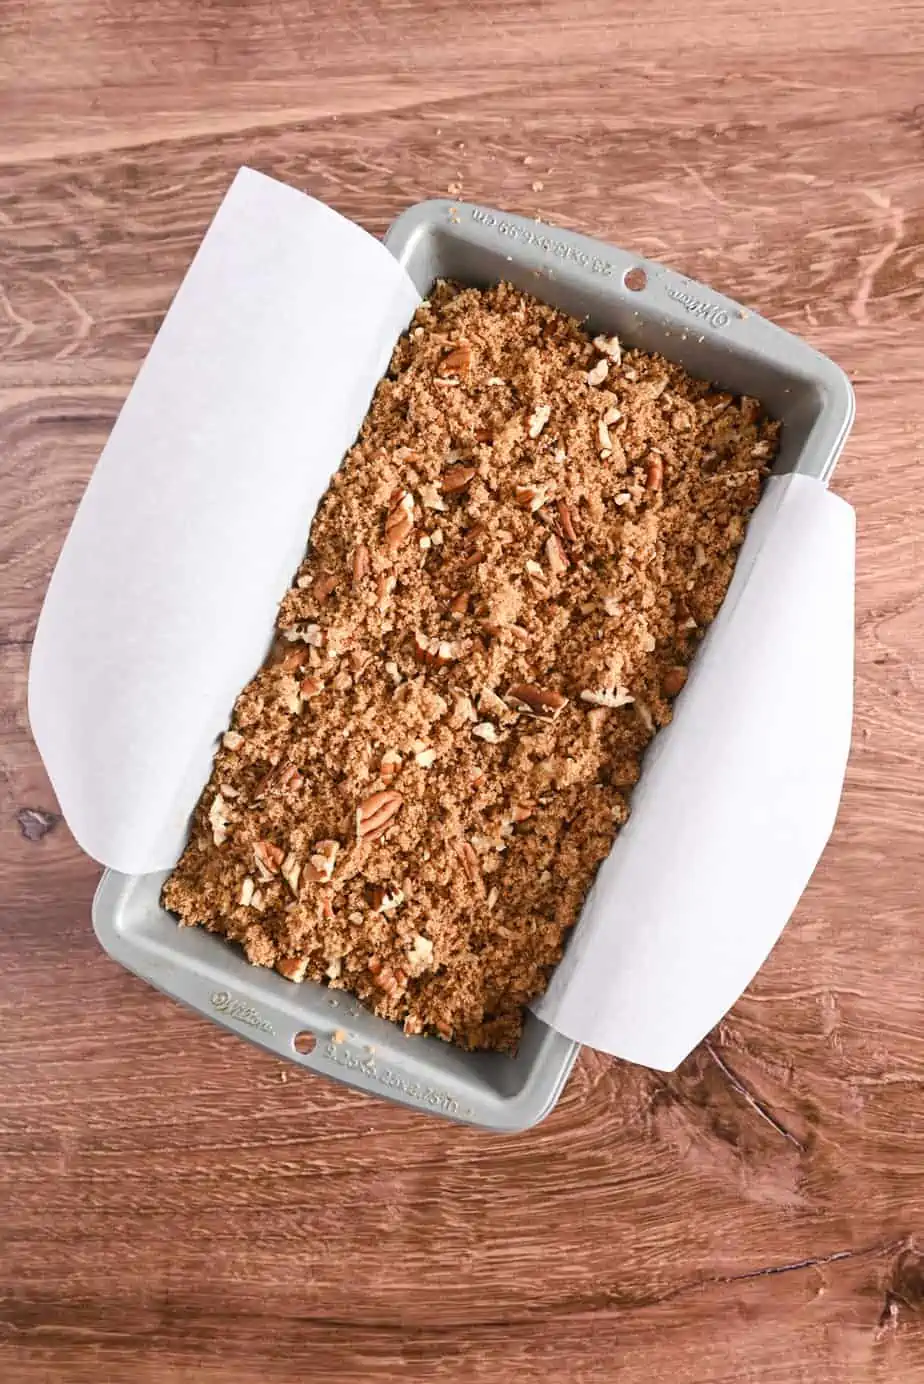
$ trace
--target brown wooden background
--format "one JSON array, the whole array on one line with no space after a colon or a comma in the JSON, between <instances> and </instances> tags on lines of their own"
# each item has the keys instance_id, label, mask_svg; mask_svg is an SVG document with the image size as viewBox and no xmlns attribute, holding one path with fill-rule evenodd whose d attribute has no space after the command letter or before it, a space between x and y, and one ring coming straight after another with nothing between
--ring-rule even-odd
<instances>
[{"instance_id":1,"label":"brown wooden background","mask_svg":"<svg viewBox=\"0 0 924 1384\"><path fill-rule=\"evenodd\" d=\"M693 1384L924 1380L924 8L921 0L753 5L747 0L464 0L4 0L0 7L0 785L0 1377L6 1384L330 1381L547 1381L551 1384ZM749 992L709 1042L668 1078L587 1053L554 1115L536 1131L504 1140L444 1125L303 1076L173 1006L106 960L92 939L87 912L97 872L53 816L55 803L30 742L24 703L29 644L46 581L83 485L177 283L234 169L245 161L311 191L378 233L404 205L461 183L464 195L606 236L710 282L807 337L851 372L860 413L836 480L859 513L857 720L854 754L837 834L793 924Z\"/></svg>"}]
</instances>

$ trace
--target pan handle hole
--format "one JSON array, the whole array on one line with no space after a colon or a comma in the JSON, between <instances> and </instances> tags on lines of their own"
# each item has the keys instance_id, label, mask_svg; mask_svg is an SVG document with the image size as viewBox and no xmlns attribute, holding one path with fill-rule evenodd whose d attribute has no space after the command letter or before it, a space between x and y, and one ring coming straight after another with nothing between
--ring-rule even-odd
<instances>
[{"instance_id":1,"label":"pan handle hole","mask_svg":"<svg viewBox=\"0 0 924 1384\"><path fill-rule=\"evenodd\" d=\"M304 1030L297 1033L293 1040L293 1045L297 1053L304 1056L311 1054L314 1050L317 1042L316 1037L312 1032Z\"/></svg>"},{"instance_id":2,"label":"pan handle hole","mask_svg":"<svg viewBox=\"0 0 924 1384\"><path fill-rule=\"evenodd\" d=\"M626 271L623 278L623 282L626 288L634 292L641 292L646 288L648 280L646 270L640 266L635 266Z\"/></svg>"}]
</instances>

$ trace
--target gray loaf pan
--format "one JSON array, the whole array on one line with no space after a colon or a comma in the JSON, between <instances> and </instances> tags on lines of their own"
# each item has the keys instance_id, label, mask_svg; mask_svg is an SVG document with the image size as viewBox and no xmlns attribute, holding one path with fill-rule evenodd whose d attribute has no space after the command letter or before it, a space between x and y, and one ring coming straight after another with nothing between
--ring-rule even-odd
<instances>
[{"instance_id":1,"label":"gray loaf pan","mask_svg":"<svg viewBox=\"0 0 924 1384\"><path fill-rule=\"evenodd\" d=\"M777 469L828 480L854 416L852 389L840 369L802 341L698 283L597 240L477 206L434 200L411 207L393 223L385 242L424 296L439 277L483 287L503 279L586 322L590 332L616 333L624 343L657 352L731 391L757 396L784 425ZM164 873L130 877L107 871L100 883L93 906L94 930L106 951L132 972L231 1031L309 1069L372 1094L495 1131L516 1131L536 1124L553 1108L575 1062L579 1045L529 1015L517 1054L467 1053L428 1037L406 1037L398 1026L375 1017L350 996L309 981L296 986L272 971L250 966L239 949L201 929L181 928L159 903Z\"/></svg>"}]
</instances>

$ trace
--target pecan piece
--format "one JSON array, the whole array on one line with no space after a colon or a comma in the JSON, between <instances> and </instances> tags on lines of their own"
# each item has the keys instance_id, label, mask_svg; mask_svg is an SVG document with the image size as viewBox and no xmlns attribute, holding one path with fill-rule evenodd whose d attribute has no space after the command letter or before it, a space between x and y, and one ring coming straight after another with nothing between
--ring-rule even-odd
<instances>
[{"instance_id":1,"label":"pecan piece","mask_svg":"<svg viewBox=\"0 0 924 1384\"><path fill-rule=\"evenodd\" d=\"M568 703L568 698L558 692L542 688L534 684L521 683L513 686L508 690L507 701L519 710L523 710L538 718L550 721L555 720Z\"/></svg>"},{"instance_id":2,"label":"pecan piece","mask_svg":"<svg viewBox=\"0 0 924 1384\"><path fill-rule=\"evenodd\" d=\"M406 989L407 978L404 972L399 969L395 970L388 966L384 965L379 957L371 957L368 963L368 969L375 979L376 985L383 990L389 998L395 998Z\"/></svg>"},{"instance_id":3,"label":"pecan piece","mask_svg":"<svg viewBox=\"0 0 924 1384\"><path fill-rule=\"evenodd\" d=\"M284 859L280 868L280 872L294 895L298 899L298 888L301 869L301 864L294 853L290 851Z\"/></svg>"},{"instance_id":4,"label":"pecan piece","mask_svg":"<svg viewBox=\"0 0 924 1384\"><path fill-rule=\"evenodd\" d=\"M296 765L286 762L281 765L270 770L257 785L252 798L252 803L258 802L267 794L284 792L288 790L294 791L301 787L304 781Z\"/></svg>"},{"instance_id":5,"label":"pecan piece","mask_svg":"<svg viewBox=\"0 0 924 1384\"><path fill-rule=\"evenodd\" d=\"M404 901L404 892L399 888L390 891L380 884L366 884L366 895L370 905L375 911L382 912L395 911Z\"/></svg>"},{"instance_id":6,"label":"pecan piece","mask_svg":"<svg viewBox=\"0 0 924 1384\"><path fill-rule=\"evenodd\" d=\"M570 561L560 540L556 534L551 534L545 543L545 550L550 569L554 575L562 575L570 565Z\"/></svg>"},{"instance_id":7,"label":"pecan piece","mask_svg":"<svg viewBox=\"0 0 924 1384\"><path fill-rule=\"evenodd\" d=\"M313 588L313 593L319 604L323 605L336 588L338 583L339 579L335 574L322 573L314 583Z\"/></svg>"},{"instance_id":8,"label":"pecan piece","mask_svg":"<svg viewBox=\"0 0 924 1384\"><path fill-rule=\"evenodd\" d=\"M211 805L208 816L209 823L211 827L214 844L219 847L227 839L229 822L227 816L227 806L221 794L217 793Z\"/></svg>"},{"instance_id":9,"label":"pecan piece","mask_svg":"<svg viewBox=\"0 0 924 1384\"><path fill-rule=\"evenodd\" d=\"M557 503L557 511L562 530L569 542L577 542L578 536L574 526L573 512L567 502L560 499Z\"/></svg>"},{"instance_id":10,"label":"pecan piece","mask_svg":"<svg viewBox=\"0 0 924 1384\"><path fill-rule=\"evenodd\" d=\"M304 878L310 882L319 883L329 882L333 874L341 843L335 840L319 840L313 847L309 857L309 861L304 870Z\"/></svg>"},{"instance_id":11,"label":"pecan piece","mask_svg":"<svg viewBox=\"0 0 924 1384\"><path fill-rule=\"evenodd\" d=\"M393 576L382 574L378 578L376 591L378 608L381 613L385 613L396 584L396 578Z\"/></svg>"},{"instance_id":12,"label":"pecan piece","mask_svg":"<svg viewBox=\"0 0 924 1384\"><path fill-rule=\"evenodd\" d=\"M258 869L262 879L267 880L277 874L285 856L285 853L282 848L267 840L259 840L254 847L254 854Z\"/></svg>"},{"instance_id":13,"label":"pecan piece","mask_svg":"<svg viewBox=\"0 0 924 1384\"><path fill-rule=\"evenodd\" d=\"M419 662L432 667L441 667L456 660L459 655L458 647L453 643L435 638L429 638L419 631L415 633L414 647L415 656Z\"/></svg>"},{"instance_id":14,"label":"pecan piece","mask_svg":"<svg viewBox=\"0 0 924 1384\"><path fill-rule=\"evenodd\" d=\"M617 366L621 360L621 346L618 337L614 335L609 337L601 334L594 338L593 343L596 348L601 354L610 358Z\"/></svg>"},{"instance_id":15,"label":"pecan piece","mask_svg":"<svg viewBox=\"0 0 924 1384\"><path fill-rule=\"evenodd\" d=\"M392 779L398 772L402 764L402 757L399 752L394 749L389 749L384 752L381 760L379 770L381 777L387 780Z\"/></svg>"},{"instance_id":16,"label":"pecan piece","mask_svg":"<svg viewBox=\"0 0 924 1384\"><path fill-rule=\"evenodd\" d=\"M581 700L595 706L615 709L633 703L635 699L625 688L617 687L613 689L601 689L595 690L585 689L580 694Z\"/></svg>"},{"instance_id":17,"label":"pecan piece","mask_svg":"<svg viewBox=\"0 0 924 1384\"><path fill-rule=\"evenodd\" d=\"M386 516L384 535L386 546L390 556L394 557L413 532L413 521L414 503L413 496L405 490Z\"/></svg>"},{"instance_id":18,"label":"pecan piece","mask_svg":"<svg viewBox=\"0 0 924 1384\"><path fill-rule=\"evenodd\" d=\"M310 651L307 645L299 643L288 649L284 652L276 665L283 674L290 674L300 669L309 658Z\"/></svg>"},{"instance_id":19,"label":"pecan piece","mask_svg":"<svg viewBox=\"0 0 924 1384\"><path fill-rule=\"evenodd\" d=\"M666 697L675 697L683 688L687 679L687 669L681 666L677 666L668 670L662 681L662 689Z\"/></svg>"},{"instance_id":20,"label":"pecan piece","mask_svg":"<svg viewBox=\"0 0 924 1384\"><path fill-rule=\"evenodd\" d=\"M551 415L551 406L548 404L542 404L537 407L529 418L528 427L529 438L533 439L538 438L548 422Z\"/></svg>"},{"instance_id":21,"label":"pecan piece","mask_svg":"<svg viewBox=\"0 0 924 1384\"><path fill-rule=\"evenodd\" d=\"M358 585L369 573L371 564L370 552L368 546L362 542L355 546L352 556L352 578L354 585Z\"/></svg>"},{"instance_id":22,"label":"pecan piece","mask_svg":"<svg viewBox=\"0 0 924 1384\"><path fill-rule=\"evenodd\" d=\"M467 840L454 841L454 846L465 873L481 898L486 897L486 889L477 854L474 848Z\"/></svg>"},{"instance_id":23,"label":"pecan piece","mask_svg":"<svg viewBox=\"0 0 924 1384\"><path fill-rule=\"evenodd\" d=\"M385 832L403 806L403 797L394 790L382 790L372 794L361 802L356 810L356 832L358 840L376 840Z\"/></svg>"},{"instance_id":24,"label":"pecan piece","mask_svg":"<svg viewBox=\"0 0 924 1384\"><path fill-rule=\"evenodd\" d=\"M307 957L294 957L290 958L279 958L275 963L275 970L293 983L301 983L305 978L308 969L309 961Z\"/></svg>"},{"instance_id":25,"label":"pecan piece","mask_svg":"<svg viewBox=\"0 0 924 1384\"><path fill-rule=\"evenodd\" d=\"M663 484L663 460L659 454L653 452L648 462L646 476L646 488L652 491L660 491Z\"/></svg>"},{"instance_id":26,"label":"pecan piece","mask_svg":"<svg viewBox=\"0 0 924 1384\"><path fill-rule=\"evenodd\" d=\"M456 347L450 349L440 362L438 368L438 373L443 376L454 375L465 378L469 375L471 367L472 351L470 344L465 341L460 341Z\"/></svg>"},{"instance_id":27,"label":"pecan piece","mask_svg":"<svg viewBox=\"0 0 924 1384\"><path fill-rule=\"evenodd\" d=\"M514 500L517 505L532 512L536 512L549 500L549 486L542 484L528 483L516 485L514 491Z\"/></svg>"},{"instance_id":28,"label":"pecan piece","mask_svg":"<svg viewBox=\"0 0 924 1384\"><path fill-rule=\"evenodd\" d=\"M475 467L460 465L448 468L443 474L440 481L441 490L445 494L456 493L466 488L478 473Z\"/></svg>"}]
</instances>

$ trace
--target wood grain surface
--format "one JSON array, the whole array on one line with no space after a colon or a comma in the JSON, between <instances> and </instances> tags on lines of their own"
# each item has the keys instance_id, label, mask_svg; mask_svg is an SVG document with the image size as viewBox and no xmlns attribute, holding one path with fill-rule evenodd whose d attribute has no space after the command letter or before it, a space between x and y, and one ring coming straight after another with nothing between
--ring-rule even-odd
<instances>
[{"instance_id":1,"label":"wood grain surface","mask_svg":"<svg viewBox=\"0 0 924 1384\"><path fill-rule=\"evenodd\" d=\"M515 1377L550 1384L771 1384L924 1380L924 7L921 0L753 5L747 0L506 0L251 0L6 0L0 7L0 844L0 1379L6 1384L448 1381L471 1384ZM68 836L30 740L24 703L29 646L44 588L78 498L157 325L234 170L244 161L316 194L376 233L404 206L459 182L465 196L604 236L709 282L803 335L849 370L859 417L835 480L859 516L857 713L854 749L837 833L784 939L731 1015L675 1075L663 1076L585 1052L556 1112L537 1130L505 1139L451 1126L333 1086L285 1066L176 1007L105 959L87 920L97 871Z\"/></svg>"}]
</instances>

